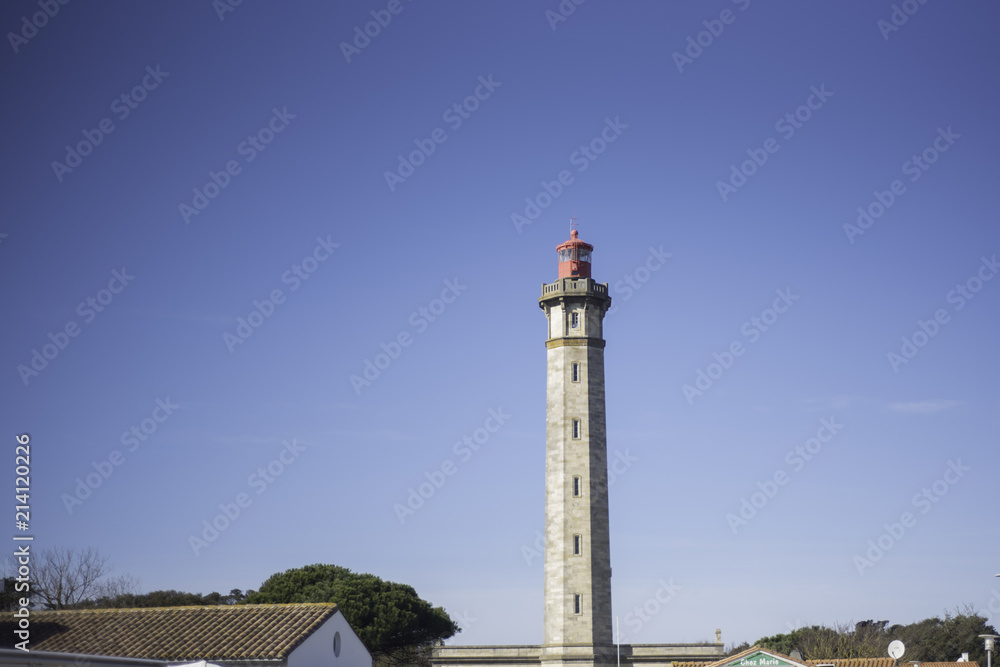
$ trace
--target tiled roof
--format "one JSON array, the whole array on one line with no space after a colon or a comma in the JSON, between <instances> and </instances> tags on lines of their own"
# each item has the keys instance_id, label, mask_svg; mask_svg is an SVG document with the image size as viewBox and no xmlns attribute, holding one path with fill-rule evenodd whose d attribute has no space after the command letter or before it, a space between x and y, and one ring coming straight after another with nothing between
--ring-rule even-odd
<instances>
[{"instance_id":1,"label":"tiled roof","mask_svg":"<svg viewBox=\"0 0 1000 667\"><path fill-rule=\"evenodd\" d=\"M215 660L281 660L338 610L335 603L312 603L307 604L199 606L157 608L31 611L31 650L140 658L168 661ZM0 617L0 645L11 648L17 639L13 631L15 622L12 613L2 613Z\"/></svg>"},{"instance_id":2,"label":"tiled roof","mask_svg":"<svg viewBox=\"0 0 1000 667\"><path fill-rule=\"evenodd\" d=\"M805 660L804 663L813 667L817 667L820 665L833 665L836 667L894 667L894 662L893 658L886 656L887 657L869 658L839 659Z\"/></svg>"},{"instance_id":3,"label":"tiled roof","mask_svg":"<svg viewBox=\"0 0 1000 667\"><path fill-rule=\"evenodd\" d=\"M720 667L734 661L760 651L764 651L790 662L796 662L813 667L818 667L822 665L834 665L834 667L896 667L897 663L890 657L839 659L795 660L778 652L755 645L745 650L717 661L709 662L674 662L672 667L703 667L716 666ZM978 667L978 663L972 662L962 663L946 662L921 662L918 667ZM897 667L911 667L907 662L899 662Z\"/></svg>"}]
</instances>

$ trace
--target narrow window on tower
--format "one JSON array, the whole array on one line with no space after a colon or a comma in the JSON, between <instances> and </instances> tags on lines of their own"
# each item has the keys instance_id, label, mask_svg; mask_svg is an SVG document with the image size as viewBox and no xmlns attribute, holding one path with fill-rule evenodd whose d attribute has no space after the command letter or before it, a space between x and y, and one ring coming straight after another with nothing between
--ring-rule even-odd
<instances>
[{"instance_id":1,"label":"narrow window on tower","mask_svg":"<svg viewBox=\"0 0 1000 667\"><path fill-rule=\"evenodd\" d=\"M582 493L582 478L579 476L573 476L573 497L581 497Z\"/></svg>"},{"instance_id":2,"label":"narrow window on tower","mask_svg":"<svg viewBox=\"0 0 1000 667\"><path fill-rule=\"evenodd\" d=\"M571 328L579 328L579 313L575 311L571 315Z\"/></svg>"},{"instance_id":3,"label":"narrow window on tower","mask_svg":"<svg viewBox=\"0 0 1000 667\"><path fill-rule=\"evenodd\" d=\"M573 535L573 555L579 556L582 552L582 535Z\"/></svg>"},{"instance_id":4,"label":"narrow window on tower","mask_svg":"<svg viewBox=\"0 0 1000 667\"><path fill-rule=\"evenodd\" d=\"M574 614L581 614L582 602L582 597L579 593L574 596Z\"/></svg>"},{"instance_id":5,"label":"narrow window on tower","mask_svg":"<svg viewBox=\"0 0 1000 667\"><path fill-rule=\"evenodd\" d=\"M572 362L572 382L580 382L580 364L577 362Z\"/></svg>"},{"instance_id":6,"label":"narrow window on tower","mask_svg":"<svg viewBox=\"0 0 1000 667\"><path fill-rule=\"evenodd\" d=\"M581 439L581 424L579 419L572 419L572 435L573 439Z\"/></svg>"}]
</instances>

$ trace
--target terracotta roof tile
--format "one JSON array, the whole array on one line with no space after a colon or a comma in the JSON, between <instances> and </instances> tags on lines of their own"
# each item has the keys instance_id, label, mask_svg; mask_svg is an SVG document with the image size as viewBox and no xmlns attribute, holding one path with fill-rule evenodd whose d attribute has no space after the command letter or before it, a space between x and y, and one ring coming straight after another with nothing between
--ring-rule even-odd
<instances>
[{"instance_id":1,"label":"terracotta roof tile","mask_svg":"<svg viewBox=\"0 0 1000 667\"><path fill-rule=\"evenodd\" d=\"M828 659L804 660L805 664L815 667L819 665L828 665L832 664L836 667L894 667L894 662L893 658L886 656L887 657L867 658L841 659Z\"/></svg>"},{"instance_id":2,"label":"terracotta roof tile","mask_svg":"<svg viewBox=\"0 0 1000 667\"><path fill-rule=\"evenodd\" d=\"M282 660L319 626L338 611L335 603L312 603L307 604L200 606L157 608L39 611L31 611L31 650L128 657L169 661L208 660ZM16 640L13 630L15 621L11 612L0 615L0 645L11 648Z\"/></svg>"}]
</instances>

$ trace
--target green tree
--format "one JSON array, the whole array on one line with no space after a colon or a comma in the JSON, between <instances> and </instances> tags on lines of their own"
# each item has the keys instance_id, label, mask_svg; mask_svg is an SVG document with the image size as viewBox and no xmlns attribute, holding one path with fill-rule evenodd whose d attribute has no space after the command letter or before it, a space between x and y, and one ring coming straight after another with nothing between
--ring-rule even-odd
<instances>
[{"instance_id":1,"label":"green tree","mask_svg":"<svg viewBox=\"0 0 1000 667\"><path fill-rule=\"evenodd\" d=\"M954 612L946 611L943 618L933 617L908 625L895 625L889 628L888 633L892 638L902 640L907 647L903 660L924 662L939 661L954 661L963 653L969 653L969 659L982 665L986 665L986 655L983 641L977 637L981 634L997 634L995 628L989 625L986 618L977 614L971 605L966 605L964 609L956 608Z\"/></svg>"},{"instance_id":2,"label":"green tree","mask_svg":"<svg viewBox=\"0 0 1000 667\"><path fill-rule=\"evenodd\" d=\"M845 659L850 658L882 657L886 655L889 642L895 639L902 640L907 648L902 661L939 662L951 662L968 652L970 660L985 664L986 657L982 640L977 637L981 634L996 634L995 629L987 624L987 619L975 613L973 606L968 605L963 609L945 613L943 618L934 617L906 625L888 625L888 621L865 620L854 624L836 624L832 627L814 626L799 628L791 632L759 639L755 644L787 655L797 648L807 660Z\"/></svg>"},{"instance_id":3,"label":"green tree","mask_svg":"<svg viewBox=\"0 0 1000 667\"><path fill-rule=\"evenodd\" d=\"M130 608L220 605L235 604L243 600L245 596L241 590L233 589L229 595L222 595L218 592L214 592L204 595L196 593L190 593L173 590L162 590L141 594L128 593L115 596L105 596L84 604L77 605L78 608Z\"/></svg>"},{"instance_id":4,"label":"green tree","mask_svg":"<svg viewBox=\"0 0 1000 667\"><path fill-rule=\"evenodd\" d=\"M745 641L739 644L732 643L726 650L725 656L731 656L750 648L752 646L747 642Z\"/></svg>"},{"instance_id":5,"label":"green tree","mask_svg":"<svg viewBox=\"0 0 1000 667\"><path fill-rule=\"evenodd\" d=\"M275 603L335 602L378 663L389 665L426 664L428 649L433 643L453 636L460 629L441 607L435 607L419 597L411 586L382 580L374 575L355 573L346 568L325 564L315 564L274 574L264 582L259 591L252 592L241 601L245 604Z\"/></svg>"},{"instance_id":6,"label":"green tree","mask_svg":"<svg viewBox=\"0 0 1000 667\"><path fill-rule=\"evenodd\" d=\"M790 655L791 651L797 648L801 651L800 642L803 632L808 628L799 628L789 633L785 633L764 637L757 640L754 645L786 655ZM820 626L811 626L816 630Z\"/></svg>"}]
</instances>

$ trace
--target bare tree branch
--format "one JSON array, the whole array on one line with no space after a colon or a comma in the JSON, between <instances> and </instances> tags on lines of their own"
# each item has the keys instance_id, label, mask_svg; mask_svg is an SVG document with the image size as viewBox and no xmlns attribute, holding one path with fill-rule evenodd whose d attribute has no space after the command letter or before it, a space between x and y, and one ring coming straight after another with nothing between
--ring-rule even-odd
<instances>
[{"instance_id":1,"label":"bare tree branch","mask_svg":"<svg viewBox=\"0 0 1000 667\"><path fill-rule=\"evenodd\" d=\"M64 609L95 597L101 594L101 579L107 576L112 570L107 557L102 555L94 548L90 547L83 550L75 550L67 548L54 548L41 551L35 558L30 589L44 609Z\"/></svg>"},{"instance_id":2,"label":"bare tree branch","mask_svg":"<svg viewBox=\"0 0 1000 667\"><path fill-rule=\"evenodd\" d=\"M93 597L100 599L114 600L123 598L125 596L134 596L139 594L141 590L141 581L125 572L124 574L108 577L97 585L96 591Z\"/></svg>"}]
</instances>

